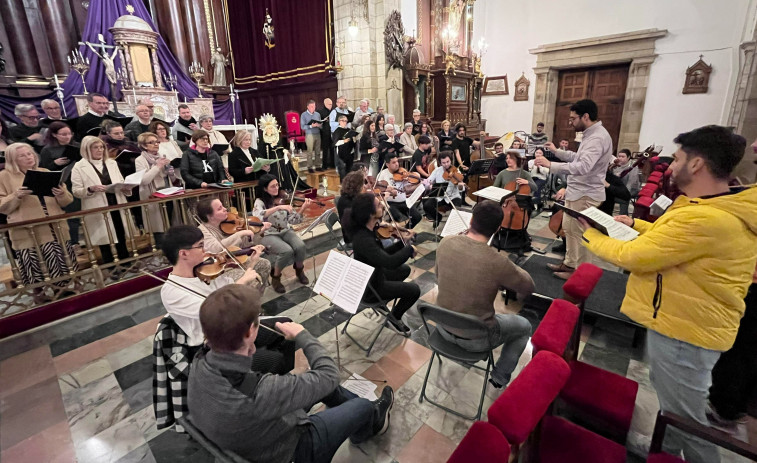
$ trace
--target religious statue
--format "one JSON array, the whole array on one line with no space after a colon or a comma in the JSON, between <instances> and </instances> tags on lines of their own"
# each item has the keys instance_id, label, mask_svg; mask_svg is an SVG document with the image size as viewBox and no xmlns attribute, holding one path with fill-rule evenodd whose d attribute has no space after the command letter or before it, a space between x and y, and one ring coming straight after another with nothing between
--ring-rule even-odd
<instances>
[{"instance_id":1,"label":"religious statue","mask_svg":"<svg viewBox=\"0 0 757 463\"><path fill-rule=\"evenodd\" d=\"M102 34L98 34L98 39L100 43L99 47L101 48L102 54L98 53L91 42L86 42L86 44L90 49L94 53L100 58L105 68L106 77L111 84L115 85L117 81L117 76L115 68L114 59L118 51L118 47L110 46L105 45L105 41ZM105 48L113 48L113 54L109 57Z\"/></svg>"},{"instance_id":2,"label":"religious statue","mask_svg":"<svg viewBox=\"0 0 757 463\"><path fill-rule=\"evenodd\" d=\"M266 11L266 18L263 27L263 33L265 37L265 45L270 49L275 47L275 43L274 28L272 18L269 13L267 8Z\"/></svg>"},{"instance_id":3,"label":"religious statue","mask_svg":"<svg viewBox=\"0 0 757 463\"><path fill-rule=\"evenodd\" d=\"M229 63L229 59L221 53L221 48L217 48L215 53L211 56L211 64L214 68L214 71L212 85L215 87L226 87L226 75L225 68Z\"/></svg>"}]
</instances>

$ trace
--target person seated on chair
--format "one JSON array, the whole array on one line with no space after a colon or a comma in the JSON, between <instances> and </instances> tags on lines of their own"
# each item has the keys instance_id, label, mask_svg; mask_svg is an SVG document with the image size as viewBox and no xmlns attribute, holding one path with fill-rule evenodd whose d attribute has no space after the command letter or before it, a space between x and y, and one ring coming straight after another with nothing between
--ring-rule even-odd
<instances>
[{"instance_id":1,"label":"person seated on chair","mask_svg":"<svg viewBox=\"0 0 757 463\"><path fill-rule=\"evenodd\" d=\"M549 173L549 168L539 166L535 165L535 159L533 159L528 161L528 169L533 181L537 187L533 192L534 201L537 205L539 211L542 207L541 198L541 191L546 184ZM540 147L535 149L534 154L535 157L544 156L544 149Z\"/></svg>"},{"instance_id":2,"label":"person seated on chair","mask_svg":"<svg viewBox=\"0 0 757 463\"><path fill-rule=\"evenodd\" d=\"M503 170L507 168L507 164L506 157L504 150L504 145L500 142L496 142L494 146L494 155L495 157L489 170L489 175L492 180Z\"/></svg>"},{"instance_id":3,"label":"person seated on chair","mask_svg":"<svg viewBox=\"0 0 757 463\"><path fill-rule=\"evenodd\" d=\"M204 198L199 201L196 207L197 216L200 222L199 227L204 237L204 251L213 254L224 254L226 249L231 246L242 248L253 247L253 253L244 264L245 269L253 268L260 277L260 283L256 280L253 284L262 294L266 288L272 264L262 256L266 248L260 243L264 232L271 227L271 222L265 222L258 235L253 230L242 229L227 236L221 229L221 224L228 219L228 211L219 198ZM244 269L234 268L224 272L232 278L238 278L242 276Z\"/></svg>"},{"instance_id":4,"label":"person seated on chair","mask_svg":"<svg viewBox=\"0 0 757 463\"><path fill-rule=\"evenodd\" d=\"M338 366L317 339L297 323L275 323L276 328L288 342L293 342L298 349L302 348L311 369L299 374L274 375L262 373L250 368L260 353L255 340L267 330L260 327L261 302L257 293L244 285L229 285L212 293L201 306L199 318L210 349L197 354L190 370L187 397L191 423L211 441L223 449L232 451L248 461L269 462L328 462L347 438L357 445L387 430L394 396L391 386L385 386L378 400L371 402L339 386L340 378ZM310 415L306 412L317 402L323 402L329 409Z\"/></svg>"},{"instance_id":5,"label":"person seated on chair","mask_svg":"<svg viewBox=\"0 0 757 463\"><path fill-rule=\"evenodd\" d=\"M413 168L413 172L417 173L423 179L429 178L430 172L430 166L432 159L431 149L432 143L431 139L425 135L418 136L418 146L413 155L411 161Z\"/></svg>"},{"instance_id":6,"label":"person seated on chair","mask_svg":"<svg viewBox=\"0 0 757 463\"><path fill-rule=\"evenodd\" d=\"M190 352L189 361L203 344L205 336L200 321L200 309L207 296L216 290L228 285L249 285L260 276L250 267L236 281L226 275L220 275L206 284L194 274L194 269L206 259L203 234L199 228L188 225L177 225L167 230L161 249L174 268L161 288L161 300L168 313L187 336ZM282 342L281 337L267 331L257 340L256 345L260 350L252 365L253 370L282 374L291 371L294 367L294 353L296 349L294 342ZM258 298L259 292L251 291Z\"/></svg>"},{"instance_id":7,"label":"person seated on chair","mask_svg":"<svg viewBox=\"0 0 757 463\"><path fill-rule=\"evenodd\" d=\"M385 249L376 235L375 228L381 220L383 213L379 200L371 193L364 193L355 197L348 212L350 232L352 236L354 258L375 268L370 281L371 286L382 300L399 299L387 316L390 323L401 333L409 333L410 329L401 321L402 315L420 298L420 288L416 283L403 281L410 275L411 269L405 262L416 254L415 249L410 245L400 241ZM368 301L375 301L375 296L369 287L363 298Z\"/></svg>"},{"instance_id":8,"label":"person seated on chair","mask_svg":"<svg viewBox=\"0 0 757 463\"><path fill-rule=\"evenodd\" d=\"M598 208L598 209L607 214L612 216L613 214L615 203L619 201L625 201L627 205L630 200L631 195L623 180L614 174L613 175L612 166L608 169L604 182L605 190L605 199Z\"/></svg>"},{"instance_id":9,"label":"person seated on chair","mask_svg":"<svg viewBox=\"0 0 757 463\"><path fill-rule=\"evenodd\" d=\"M406 204L406 199L421 183L411 184L408 180L395 181L393 175L400 170L399 159L396 153L387 154L386 160L386 169L382 170L377 177L378 182L387 181L389 196L387 200L392 217L397 221L402 221L410 218L407 228L413 229L420 221L422 217L416 207L408 208Z\"/></svg>"},{"instance_id":10,"label":"person seated on chair","mask_svg":"<svg viewBox=\"0 0 757 463\"><path fill-rule=\"evenodd\" d=\"M336 204L337 214L341 223L344 223L345 217L345 212L352 207L353 200L360 194L364 192L366 188L369 188L373 185L366 185L366 180L365 173L361 170L348 173L341 183L341 192ZM351 243L351 236L348 230L342 226L342 232L345 243Z\"/></svg>"},{"instance_id":11,"label":"person seated on chair","mask_svg":"<svg viewBox=\"0 0 757 463\"><path fill-rule=\"evenodd\" d=\"M532 192L536 191L536 186L530 174L527 170L522 168L522 164L524 160L520 157L518 153L513 151L507 151L506 156L507 168L499 173L495 179L493 186L501 188L505 188L506 185L514 181L516 182L517 186L526 185L530 187Z\"/></svg>"},{"instance_id":12,"label":"person seated on chair","mask_svg":"<svg viewBox=\"0 0 757 463\"><path fill-rule=\"evenodd\" d=\"M491 236L497 232L503 219L502 208L494 201L484 200L474 207L469 229L464 235L448 236L441 241L437 250L436 271L438 282L437 304L443 308L477 317L488 325L490 338L471 339L470 334L453 326L436 326L444 339L472 352L484 352L499 345L503 345L502 351L492 371L490 383L497 388L503 387L509 383L513 371L528 342L531 332L531 326L528 320L519 315L495 313L493 304L502 286L524 296L530 295L535 289L533 280L527 272L513 263L508 257L487 244Z\"/></svg>"},{"instance_id":13,"label":"person seated on chair","mask_svg":"<svg viewBox=\"0 0 757 463\"><path fill-rule=\"evenodd\" d=\"M444 151L439 156L441 165L435 169L427 179L430 186L439 183L448 183L445 191L446 195L438 198L428 198L423 201L423 207L426 218L434 222L434 228L436 228L441 220L442 215L439 210L439 206L452 204L456 207L460 207L462 203L461 191L464 191L466 184L461 181L455 185L452 181L444 180L443 174L452 168L452 153L449 151Z\"/></svg>"}]
</instances>

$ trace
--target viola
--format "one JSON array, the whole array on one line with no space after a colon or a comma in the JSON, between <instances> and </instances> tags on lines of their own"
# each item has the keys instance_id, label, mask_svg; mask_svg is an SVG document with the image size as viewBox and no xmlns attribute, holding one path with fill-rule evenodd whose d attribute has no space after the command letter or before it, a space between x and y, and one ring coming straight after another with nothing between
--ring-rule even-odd
<instances>
[{"instance_id":1,"label":"viola","mask_svg":"<svg viewBox=\"0 0 757 463\"><path fill-rule=\"evenodd\" d=\"M396 182L406 182L412 185L416 185L420 183L422 179L418 173L412 173L405 169L401 167L393 174L393 180Z\"/></svg>"},{"instance_id":2,"label":"viola","mask_svg":"<svg viewBox=\"0 0 757 463\"><path fill-rule=\"evenodd\" d=\"M415 239L415 232L403 227L398 226L396 227L391 224L381 224L376 227L376 233L379 238L384 239L394 238L402 240L404 242L408 242Z\"/></svg>"},{"instance_id":3,"label":"viola","mask_svg":"<svg viewBox=\"0 0 757 463\"><path fill-rule=\"evenodd\" d=\"M376 195L382 195L388 191L390 187L387 181L383 180L375 183L375 187L371 190L367 191L373 193ZM391 194L392 198L397 196L397 192L395 189Z\"/></svg>"},{"instance_id":4,"label":"viola","mask_svg":"<svg viewBox=\"0 0 757 463\"><path fill-rule=\"evenodd\" d=\"M458 185L459 183L463 182L464 177L462 173L454 166L450 166L450 168L444 171L443 176L443 180L450 182L454 185Z\"/></svg>"},{"instance_id":5,"label":"viola","mask_svg":"<svg viewBox=\"0 0 757 463\"><path fill-rule=\"evenodd\" d=\"M273 201L273 205L296 205L294 204L300 205L305 202L306 198L298 196L290 196L285 190L280 190L279 194ZM316 200L311 200L311 203L316 204L322 207L326 207L324 203Z\"/></svg>"},{"instance_id":6,"label":"viola","mask_svg":"<svg viewBox=\"0 0 757 463\"><path fill-rule=\"evenodd\" d=\"M225 252L215 254L207 253L204 261L195 267L194 271L196 276L203 281L207 283L213 280L224 273L228 268L238 268L249 260L250 256L257 252L254 247L242 248L234 246L230 246L226 249L235 258L233 259Z\"/></svg>"},{"instance_id":7,"label":"viola","mask_svg":"<svg viewBox=\"0 0 757 463\"><path fill-rule=\"evenodd\" d=\"M246 225L244 220L238 213L231 211L227 214L227 219L222 222L219 227L225 235L232 235L238 231L249 229L250 230L257 234L261 231L264 224L262 220L256 217L248 218Z\"/></svg>"}]
</instances>

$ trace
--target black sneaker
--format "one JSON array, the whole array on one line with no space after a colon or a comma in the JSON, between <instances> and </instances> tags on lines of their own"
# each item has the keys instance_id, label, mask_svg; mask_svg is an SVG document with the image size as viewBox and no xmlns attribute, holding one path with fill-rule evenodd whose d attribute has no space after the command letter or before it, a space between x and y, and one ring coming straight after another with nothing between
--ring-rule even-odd
<instances>
[{"instance_id":1,"label":"black sneaker","mask_svg":"<svg viewBox=\"0 0 757 463\"><path fill-rule=\"evenodd\" d=\"M394 399L394 393L392 388L388 385L386 385L383 390L380 397L372 403L374 404L376 417L373 426L373 436L385 433L389 426L390 420L390 411L393 405Z\"/></svg>"},{"instance_id":2,"label":"black sneaker","mask_svg":"<svg viewBox=\"0 0 757 463\"><path fill-rule=\"evenodd\" d=\"M405 334L411 332L410 328L405 325L401 320L396 318L393 314L387 312L387 319L394 328L401 334Z\"/></svg>"}]
</instances>

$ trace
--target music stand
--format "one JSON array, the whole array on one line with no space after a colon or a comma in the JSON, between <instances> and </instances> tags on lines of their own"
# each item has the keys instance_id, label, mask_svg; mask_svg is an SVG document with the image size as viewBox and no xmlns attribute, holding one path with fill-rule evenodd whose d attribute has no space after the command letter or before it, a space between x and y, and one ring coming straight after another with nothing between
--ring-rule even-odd
<instances>
[{"instance_id":1,"label":"music stand","mask_svg":"<svg viewBox=\"0 0 757 463\"><path fill-rule=\"evenodd\" d=\"M496 158L488 158L484 159L480 159L472 162L467 174L469 178L472 174L476 176L476 191L480 190L480 175L488 174L491 167ZM475 202L479 202L479 198L477 197Z\"/></svg>"}]
</instances>

